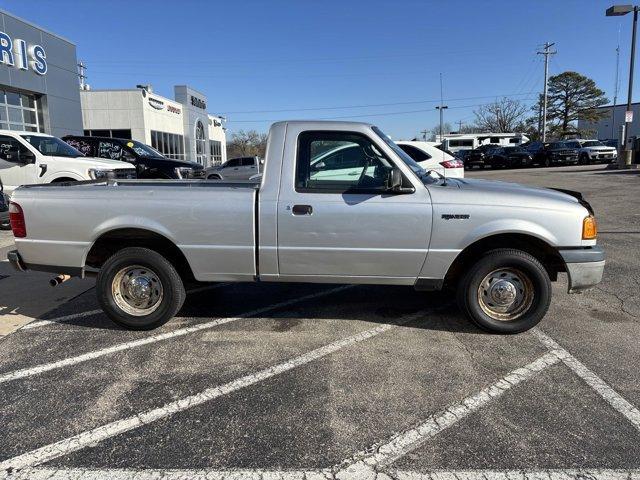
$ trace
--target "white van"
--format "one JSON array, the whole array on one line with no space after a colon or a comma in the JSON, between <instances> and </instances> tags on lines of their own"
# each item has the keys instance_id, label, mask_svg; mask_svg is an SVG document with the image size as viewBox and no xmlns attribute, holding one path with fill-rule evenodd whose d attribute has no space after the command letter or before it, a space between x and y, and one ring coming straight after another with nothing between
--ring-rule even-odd
<instances>
[{"instance_id":1,"label":"white van","mask_svg":"<svg viewBox=\"0 0 640 480\"><path fill-rule=\"evenodd\" d=\"M19 185L114 178L119 179L136 178L136 170L132 164L120 161L99 158L87 157L60 139L47 134L20 131L0 130L0 175L5 191L9 196Z\"/></svg>"}]
</instances>

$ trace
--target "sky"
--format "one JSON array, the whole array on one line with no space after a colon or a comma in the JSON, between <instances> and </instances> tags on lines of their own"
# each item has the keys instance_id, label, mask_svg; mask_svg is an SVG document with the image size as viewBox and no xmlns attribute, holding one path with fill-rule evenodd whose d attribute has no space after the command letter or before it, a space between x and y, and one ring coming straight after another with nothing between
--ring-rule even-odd
<instances>
[{"instance_id":1,"label":"sky","mask_svg":"<svg viewBox=\"0 0 640 480\"><path fill-rule=\"evenodd\" d=\"M344 119L376 124L394 139L408 139L436 126L440 118L434 107L440 103L440 75L445 106L444 120L453 125L474 123L474 109L506 96L532 105L543 86L543 56L536 53L544 42L555 42L556 53L549 62L550 76L571 69L592 78L612 101L615 92L616 48L620 39L620 74L618 103L626 102L632 16L605 17L605 11L612 1L589 0L381 1L231 0L132 1L0 0L2 9L71 40L77 45L78 58L87 65L88 82L93 89L134 88L136 84L152 84L155 92L173 99L173 85L188 84L208 96L208 112L226 116L228 132L253 129L265 133L273 121L292 119Z\"/></svg>"}]
</instances>

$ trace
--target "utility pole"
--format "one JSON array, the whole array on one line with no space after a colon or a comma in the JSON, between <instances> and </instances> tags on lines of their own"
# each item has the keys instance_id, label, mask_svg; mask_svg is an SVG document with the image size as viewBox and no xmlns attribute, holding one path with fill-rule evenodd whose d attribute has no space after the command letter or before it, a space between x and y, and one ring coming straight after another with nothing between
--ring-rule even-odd
<instances>
[{"instance_id":1,"label":"utility pole","mask_svg":"<svg viewBox=\"0 0 640 480\"><path fill-rule=\"evenodd\" d=\"M83 90L87 90L88 88L86 82L87 75L86 77L85 72L86 67L84 63L81 61L77 64L78 70L78 74L80 85L80 89Z\"/></svg>"},{"instance_id":2,"label":"utility pole","mask_svg":"<svg viewBox=\"0 0 640 480\"><path fill-rule=\"evenodd\" d=\"M547 83L548 79L548 66L549 56L557 53L557 51L550 51L550 48L556 43L545 42L543 51L535 53L544 55L545 59L544 64L544 91L543 95L542 116L542 142L544 143L546 140L547 107L548 87Z\"/></svg>"},{"instance_id":3,"label":"utility pole","mask_svg":"<svg viewBox=\"0 0 640 480\"><path fill-rule=\"evenodd\" d=\"M429 133L427 129L420 131L419 134L420 132L423 136L424 141L426 142L427 140L427 133Z\"/></svg>"},{"instance_id":4,"label":"utility pole","mask_svg":"<svg viewBox=\"0 0 640 480\"><path fill-rule=\"evenodd\" d=\"M461 120L457 121L459 122L455 122L458 123L459 127L458 129L458 133L461 133L462 126L464 122Z\"/></svg>"},{"instance_id":5,"label":"utility pole","mask_svg":"<svg viewBox=\"0 0 640 480\"><path fill-rule=\"evenodd\" d=\"M443 111L448 108L448 106L440 105L441 106L436 106L436 109L439 110L439 131L440 139L438 140L442 141L443 133Z\"/></svg>"},{"instance_id":6,"label":"utility pole","mask_svg":"<svg viewBox=\"0 0 640 480\"><path fill-rule=\"evenodd\" d=\"M439 131L440 139L438 140L442 141L443 131L443 110L448 108L448 106L443 105L443 90L442 73L440 73L440 88L441 100L440 105L435 108L440 111L439 112Z\"/></svg>"},{"instance_id":7,"label":"utility pole","mask_svg":"<svg viewBox=\"0 0 640 480\"><path fill-rule=\"evenodd\" d=\"M620 48L620 28L618 31L618 44L616 50L616 67L615 76L614 95L612 111L611 128L611 139L615 138L616 135L615 130L615 110L617 102L618 95L619 89L619 70Z\"/></svg>"}]
</instances>

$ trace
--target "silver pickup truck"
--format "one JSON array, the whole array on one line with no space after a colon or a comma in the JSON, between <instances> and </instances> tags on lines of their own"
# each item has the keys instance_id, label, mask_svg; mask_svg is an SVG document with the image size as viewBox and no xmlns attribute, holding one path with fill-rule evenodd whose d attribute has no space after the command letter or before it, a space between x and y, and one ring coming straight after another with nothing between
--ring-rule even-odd
<instances>
[{"instance_id":1,"label":"silver pickup truck","mask_svg":"<svg viewBox=\"0 0 640 480\"><path fill-rule=\"evenodd\" d=\"M150 329L167 321L179 311L185 299L184 282L297 282L404 285L425 291L454 287L461 310L480 327L503 334L525 331L538 323L549 309L552 282L560 272L567 272L569 293L583 290L601 282L604 266L604 252L596 246L596 226L592 208L580 194L493 181L445 178L422 169L374 125L345 122L290 121L275 123L270 130L262 182L116 180L61 186L41 185L19 187L13 194L10 212L17 248L8 257L17 269L34 269L75 276L97 275L97 297L106 314L118 324L134 329Z\"/></svg>"}]
</instances>

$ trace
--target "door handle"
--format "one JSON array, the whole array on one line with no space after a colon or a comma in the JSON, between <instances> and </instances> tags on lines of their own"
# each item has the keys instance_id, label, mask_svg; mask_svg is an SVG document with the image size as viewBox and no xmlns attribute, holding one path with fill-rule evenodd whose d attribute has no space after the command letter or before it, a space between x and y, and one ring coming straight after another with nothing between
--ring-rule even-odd
<instances>
[{"instance_id":1,"label":"door handle","mask_svg":"<svg viewBox=\"0 0 640 480\"><path fill-rule=\"evenodd\" d=\"M293 216L294 215L310 215L314 212L312 206L308 205L294 205L292 209Z\"/></svg>"}]
</instances>

